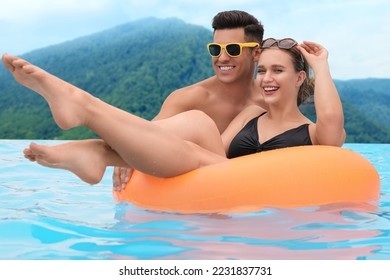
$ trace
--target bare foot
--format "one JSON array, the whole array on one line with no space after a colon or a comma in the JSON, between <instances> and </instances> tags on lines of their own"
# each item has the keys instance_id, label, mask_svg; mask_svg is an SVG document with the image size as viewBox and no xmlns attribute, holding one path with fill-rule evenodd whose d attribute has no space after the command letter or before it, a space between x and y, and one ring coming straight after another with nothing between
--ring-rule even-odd
<instances>
[{"instance_id":1,"label":"bare foot","mask_svg":"<svg viewBox=\"0 0 390 280\"><path fill-rule=\"evenodd\" d=\"M86 105L94 106L91 104L95 98L78 88L64 81L34 65L20 58L6 54L4 54L2 58L3 64L13 75L16 81L22 85L36 92L45 98L49 105L54 118L58 126L63 129L68 129L77 126L85 125L85 117L83 113Z\"/></svg>"},{"instance_id":2,"label":"bare foot","mask_svg":"<svg viewBox=\"0 0 390 280\"><path fill-rule=\"evenodd\" d=\"M33 143L31 143L29 147L24 150L24 156L28 159L46 167L62 169L68 170L78 176L82 180L90 184L95 184L101 181L106 168L106 163L105 159L106 155L106 147L101 140L83 140L79 141L74 141L54 146L41 145Z\"/></svg>"}]
</instances>

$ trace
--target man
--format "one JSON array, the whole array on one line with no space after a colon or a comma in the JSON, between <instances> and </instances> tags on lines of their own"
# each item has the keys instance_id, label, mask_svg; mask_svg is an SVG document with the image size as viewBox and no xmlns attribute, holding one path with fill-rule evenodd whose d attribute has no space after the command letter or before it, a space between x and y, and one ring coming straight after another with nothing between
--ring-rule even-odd
<instances>
[{"instance_id":1,"label":"man","mask_svg":"<svg viewBox=\"0 0 390 280\"><path fill-rule=\"evenodd\" d=\"M262 42L264 30L262 25L254 16L242 11L225 11L217 14L214 18L212 24L214 31L214 43L219 44L209 46L209 52L212 56L212 62L215 73L215 76L209 78L189 86L175 91L169 95L163 104L159 113L153 120L161 120L189 110L201 110L214 120L221 134L222 134L230 123L243 109L249 105L255 104L262 106L262 101L254 82L255 65L259 57L260 49L255 44L226 46L226 44L255 42L259 44ZM131 175L131 170L117 167L114 171L113 178L114 191L124 188Z\"/></svg>"}]
</instances>

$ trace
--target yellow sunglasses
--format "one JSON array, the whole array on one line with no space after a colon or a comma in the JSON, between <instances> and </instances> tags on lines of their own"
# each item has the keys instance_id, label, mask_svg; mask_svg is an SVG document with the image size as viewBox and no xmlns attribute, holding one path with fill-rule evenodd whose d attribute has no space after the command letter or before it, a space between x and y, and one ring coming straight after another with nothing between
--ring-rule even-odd
<instances>
[{"instance_id":1,"label":"yellow sunglasses","mask_svg":"<svg viewBox=\"0 0 390 280\"><path fill-rule=\"evenodd\" d=\"M237 57L241 55L242 53L242 48L247 47L258 47L260 43L253 42L250 42L246 43L231 43L225 44L211 43L207 44L208 51L211 56L214 57L218 57L222 54L222 49L224 49L229 56L232 57Z\"/></svg>"}]
</instances>

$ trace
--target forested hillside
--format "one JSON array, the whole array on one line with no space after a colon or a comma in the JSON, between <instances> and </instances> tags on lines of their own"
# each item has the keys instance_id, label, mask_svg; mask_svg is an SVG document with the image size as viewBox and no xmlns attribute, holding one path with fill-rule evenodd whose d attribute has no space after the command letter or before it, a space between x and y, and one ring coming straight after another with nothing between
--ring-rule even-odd
<instances>
[{"instance_id":1,"label":"forested hillside","mask_svg":"<svg viewBox=\"0 0 390 280\"><path fill-rule=\"evenodd\" d=\"M335 81L336 86L342 99L345 118L345 127L347 134L347 142L354 143L390 143L390 79L359 79L361 80ZM306 104L302 107L302 111L313 120L315 120L315 116L313 104Z\"/></svg>"},{"instance_id":2,"label":"forested hillside","mask_svg":"<svg viewBox=\"0 0 390 280\"><path fill-rule=\"evenodd\" d=\"M93 94L106 102L145 118L150 119L157 114L162 103L168 94L175 90L213 75L210 58L204 45L212 40L212 32L202 27L188 24L176 19L161 20L149 18L121 26L102 32L25 54L23 57L67 81ZM28 91L16 83L2 66L0 72L0 139L81 139L95 136L89 130L79 128L66 131L59 130L53 121L46 103L41 97ZM348 134L347 142L390 143L390 79L365 79L363 80L335 81L342 98L345 112L345 126ZM314 108L309 104L301 108L310 118L315 119Z\"/></svg>"},{"instance_id":3,"label":"forested hillside","mask_svg":"<svg viewBox=\"0 0 390 280\"><path fill-rule=\"evenodd\" d=\"M29 53L22 56L37 65L71 83L91 93L109 103L145 118L150 119L157 114L160 107L167 95L176 89L196 82L210 76L213 72L206 48L206 43L212 41L212 33L208 30L198 26L190 25L176 19L160 20L151 18L131 23L113 29L65 43ZM11 75L1 66L0 75L0 139L20 138L73 139L91 137L91 133L84 129L75 129L65 132L58 129L52 120L47 106L40 96L33 94L13 81Z\"/></svg>"}]
</instances>

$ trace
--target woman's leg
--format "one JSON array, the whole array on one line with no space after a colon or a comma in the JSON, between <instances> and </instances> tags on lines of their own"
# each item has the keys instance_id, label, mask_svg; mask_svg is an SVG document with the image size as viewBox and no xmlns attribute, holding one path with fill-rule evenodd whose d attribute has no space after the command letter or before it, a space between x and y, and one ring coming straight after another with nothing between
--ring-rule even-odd
<instances>
[{"instance_id":1,"label":"woman's leg","mask_svg":"<svg viewBox=\"0 0 390 280\"><path fill-rule=\"evenodd\" d=\"M64 169L73 173L86 182L91 184L95 184L101 181L107 166L131 167L108 145L103 140L97 139L91 140L83 140L73 141L51 146L32 143L29 148L24 149L24 154L26 158L41 165L52 168ZM154 123L185 140L191 141L206 149L217 153L221 153L221 138L219 134L212 135L217 132L214 128L214 124L209 117L200 111L189 111L177 115L167 119L156 121Z\"/></svg>"},{"instance_id":2,"label":"woman's leg","mask_svg":"<svg viewBox=\"0 0 390 280\"><path fill-rule=\"evenodd\" d=\"M220 151L212 152L192 142L184 140L158 124L150 122L118 109L95 98L89 94L27 62L16 57L3 55L3 64L12 72L16 80L23 85L37 92L45 98L49 105L56 123L63 129L67 129L77 126L85 126L91 129L106 141L109 146L113 148L128 165L143 172L157 176L166 177L178 175L199 167L226 160L221 143ZM216 134L220 135L215 125Z\"/></svg>"},{"instance_id":3,"label":"woman's leg","mask_svg":"<svg viewBox=\"0 0 390 280\"><path fill-rule=\"evenodd\" d=\"M169 118L155 121L152 122L165 130L179 137L184 140L192 142L205 149L213 152L224 157L226 157L221 136L219 131L214 121L205 113L199 110L192 110L180 113Z\"/></svg>"},{"instance_id":4,"label":"woman's leg","mask_svg":"<svg viewBox=\"0 0 390 280\"><path fill-rule=\"evenodd\" d=\"M117 166L128 167L128 166L117 153L108 146L103 140L97 139L90 140L81 140L68 142L52 146L31 143L29 148L24 149L24 156L28 159L41 165L48 167L68 170L78 176L79 178L88 183L93 184L100 182L105 172L107 166Z\"/></svg>"}]
</instances>

